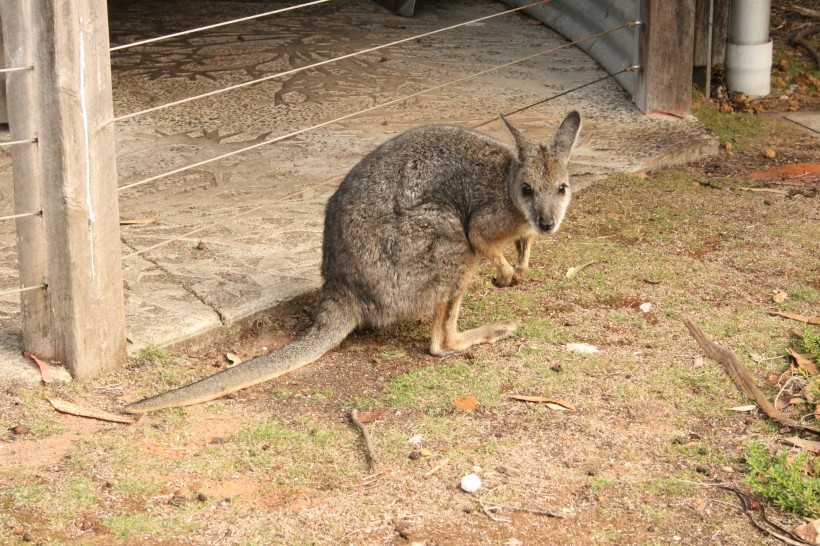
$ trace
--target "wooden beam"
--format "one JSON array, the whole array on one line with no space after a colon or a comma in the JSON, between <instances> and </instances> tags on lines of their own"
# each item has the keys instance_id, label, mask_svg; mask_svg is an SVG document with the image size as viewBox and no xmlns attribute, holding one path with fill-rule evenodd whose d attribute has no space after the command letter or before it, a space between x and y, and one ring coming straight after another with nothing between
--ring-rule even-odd
<instances>
[{"instance_id":1,"label":"wooden beam","mask_svg":"<svg viewBox=\"0 0 820 546\"><path fill-rule=\"evenodd\" d=\"M33 71L7 73L10 125L13 141L37 137L38 143L13 147L13 170L16 213L42 210L42 216L17 220L17 246L21 285L48 284L47 289L22 293L23 332L25 349L42 357L63 362L76 378L91 378L122 363L125 357L124 307L119 226L106 0L30 0L23 2L2 2L2 20L7 66L34 65Z\"/></svg>"},{"instance_id":2,"label":"wooden beam","mask_svg":"<svg viewBox=\"0 0 820 546\"><path fill-rule=\"evenodd\" d=\"M641 19L644 23L641 28L639 44L639 53L641 69L638 76L635 98L636 105L645 113L666 113L680 116L689 114L691 104L695 0L641 0Z\"/></svg>"}]
</instances>

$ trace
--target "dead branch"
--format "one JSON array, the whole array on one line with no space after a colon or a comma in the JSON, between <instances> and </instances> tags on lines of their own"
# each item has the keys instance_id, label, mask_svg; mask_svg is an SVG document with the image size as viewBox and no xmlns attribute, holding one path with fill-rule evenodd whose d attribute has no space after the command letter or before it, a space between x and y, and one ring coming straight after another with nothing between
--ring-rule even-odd
<instances>
[{"instance_id":1,"label":"dead branch","mask_svg":"<svg viewBox=\"0 0 820 546\"><path fill-rule=\"evenodd\" d=\"M820 11L813 9L797 5L794 5L789 8L792 11L811 18L820 18Z\"/></svg>"},{"instance_id":2,"label":"dead branch","mask_svg":"<svg viewBox=\"0 0 820 546\"><path fill-rule=\"evenodd\" d=\"M515 507L501 504L489 501L484 501L474 496L474 500L480 504L485 509L502 509L517 512L527 513L562 519L566 518L566 515L550 511L525 508L521 507Z\"/></svg>"},{"instance_id":3,"label":"dead branch","mask_svg":"<svg viewBox=\"0 0 820 546\"><path fill-rule=\"evenodd\" d=\"M769 519L766 514L765 507L761 503L756 509L759 514L762 521L773 529L768 528L754 518L753 513L755 509L751 507L744 494L734 487L723 484L709 484L694 482L688 482L701 486L726 490L734 494L739 500L741 505L740 509L748 518L757 529L774 537L791 546L796 546L811 545L811 543L805 541L795 534Z\"/></svg>"},{"instance_id":4,"label":"dead branch","mask_svg":"<svg viewBox=\"0 0 820 546\"><path fill-rule=\"evenodd\" d=\"M801 46L806 49L808 53L812 56L817 66L820 66L820 56L817 50L808 42L807 38L812 35L820 32L820 25L816 24L798 33L791 41L792 44Z\"/></svg>"},{"instance_id":5,"label":"dead branch","mask_svg":"<svg viewBox=\"0 0 820 546\"><path fill-rule=\"evenodd\" d=\"M474 499L480 506L484 514L494 522L503 523L510 523L513 521L506 518L500 518L493 515L491 511L500 507L496 506L490 506L485 503L480 499L474 496Z\"/></svg>"},{"instance_id":6,"label":"dead branch","mask_svg":"<svg viewBox=\"0 0 820 546\"><path fill-rule=\"evenodd\" d=\"M718 345L709 339L703 331L689 317L684 317L683 321L692 336L707 356L721 364L727 374L739 389L750 399L758 405L767 416L791 428L820 434L820 428L804 425L800 423L776 409L757 386L742 364L738 356L733 352Z\"/></svg>"},{"instance_id":7,"label":"dead branch","mask_svg":"<svg viewBox=\"0 0 820 546\"><path fill-rule=\"evenodd\" d=\"M369 468L372 469L376 464L375 454L371 438L368 431L358 417L358 410L354 408L351 412L350 418L353 423L361 432L366 446Z\"/></svg>"}]
</instances>

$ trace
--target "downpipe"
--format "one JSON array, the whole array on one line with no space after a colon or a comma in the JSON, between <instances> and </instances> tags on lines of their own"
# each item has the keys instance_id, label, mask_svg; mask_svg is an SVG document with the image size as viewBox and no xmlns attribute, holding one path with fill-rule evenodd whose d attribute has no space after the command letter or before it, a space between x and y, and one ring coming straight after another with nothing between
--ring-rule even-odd
<instances>
[{"instance_id":1,"label":"downpipe","mask_svg":"<svg viewBox=\"0 0 820 546\"><path fill-rule=\"evenodd\" d=\"M726 77L726 84L729 92L742 92L753 98L769 95L771 90L771 70L773 55L773 44L769 37L769 27L771 0L731 0L729 30L725 61Z\"/></svg>"}]
</instances>

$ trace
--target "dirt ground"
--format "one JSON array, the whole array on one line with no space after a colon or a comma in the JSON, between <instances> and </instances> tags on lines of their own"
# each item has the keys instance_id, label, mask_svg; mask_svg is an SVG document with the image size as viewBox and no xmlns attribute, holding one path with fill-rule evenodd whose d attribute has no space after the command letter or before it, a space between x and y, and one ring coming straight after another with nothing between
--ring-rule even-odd
<instances>
[{"instance_id":1,"label":"dirt ground","mask_svg":"<svg viewBox=\"0 0 820 546\"><path fill-rule=\"evenodd\" d=\"M55 385L32 390L11 384L0 388L0 542L50 544L528 544L775 544L779 541L753 528L734 496L709 484L728 484L748 493L743 462L745 444L754 439L776 448L777 429L761 415L728 410L747 402L715 363L704 359L680 321L684 315L695 319L712 338L733 349L769 394L776 390L765 378L786 368L785 352L799 323L768 314L774 310L813 316L820 314L820 182L817 137L765 113L817 107L817 86L796 87L797 98L763 100L762 114L720 113L721 100L697 99L696 111L722 135L722 154L683 169L609 178L577 195L560 234L537 243L527 283L506 290L493 287L490 268L478 270L464 306L462 327L511 318L521 321L518 337L442 359L427 355L429 324L424 320L375 331L359 331L312 366L213 403L147 415L134 424L119 424L56 413L47 400L55 398L116 412L128 401L208 375L229 364L228 353L246 360L294 338L311 323L310 297L282 313L259 320L251 331L201 350L147 352L118 376L88 384ZM776 3L773 20L779 26L778 56L810 66L804 50L786 45L786 37L807 20ZM360 433L348 420L352 408L365 412L377 459L370 468ZM472 472L481 477L482 486L472 495L459 489L460 478ZM559 406L516 400L512 394L560 399ZM769 508L769 517L790 528L800 520ZM569 343L586 343L599 349L590 354L569 351ZM587 264L569 280L566 271Z\"/></svg>"}]
</instances>

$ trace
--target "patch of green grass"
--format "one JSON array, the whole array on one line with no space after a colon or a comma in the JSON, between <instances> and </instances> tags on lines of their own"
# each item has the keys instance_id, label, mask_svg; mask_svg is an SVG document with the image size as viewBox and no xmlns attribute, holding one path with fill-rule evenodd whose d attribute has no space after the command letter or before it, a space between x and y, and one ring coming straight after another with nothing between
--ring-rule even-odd
<instances>
[{"instance_id":1,"label":"patch of green grass","mask_svg":"<svg viewBox=\"0 0 820 546\"><path fill-rule=\"evenodd\" d=\"M111 532L112 536L120 539L139 538L141 543L148 536L166 540L186 533L198 530L199 524L192 522L184 522L177 518L168 518L145 513L138 513L134 514L127 514L113 515L103 519L103 523Z\"/></svg>"},{"instance_id":2,"label":"patch of green grass","mask_svg":"<svg viewBox=\"0 0 820 546\"><path fill-rule=\"evenodd\" d=\"M118 492L130 496L146 496L158 494L163 488L165 484L152 479L135 475L125 475L113 485L113 489Z\"/></svg>"},{"instance_id":3,"label":"patch of green grass","mask_svg":"<svg viewBox=\"0 0 820 546\"><path fill-rule=\"evenodd\" d=\"M169 354L167 350L152 342L150 342L139 351L138 355L140 359L147 363L160 364L168 362L169 358Z\"/></svg>"},{"instance_id":4,"label":"patch of green grass","mask_svg":"<svg viewBox=\"0 0 820 546\"><path fill-rule=\"evenodd\" d=\"M614 483L614 479L601 475L597 475L589 478L588 484L592 492L599 493L611 487Z\"/></svg>"},{"instance_id":5,"label":"patch of green grass","mask_svg":"<svg viewBox=\"0 0 820 546\"><path fill-rule=\"evenodd\" d=\"M379 355L380 360L389 361L399 360L407 357L408 355L407 350L400 348L395 348L382 351Z\"/></svg>"},{"instance_id":6,"label":"patch of green grass","mask_svg":"<svg viewBox=\"0 0 820 546\"><path fill-rule=\"evenodd\" d=\"M453 362L446 361L406 373L393 379L382 398L383 403L392 406L408 407L420 410L430 415L440 415L452 412L454 408L453 403L459 396L474 396L479 404L485 407L494 408L500 404L500 386L504 373L497 366L476 360L468 361L461 359Z\"/></svg>"},{"instance_id":7,"label":"patch of green grass","mask_svg":"<svg viewBox=\"0 0 820 546\"><path fill-rule=\"evenodd\" d=\"M693 106L693 112L700 122L705 125L718 135L721 146L730 141L738 151L742 151L748 141L766 131L772 131L776 123L753 114L736 112L728 113L722 113L713 107L697 101Z\"/></svg>"},{"instance_id":8,"label":"patch of green grass","mask_svg":"<svg viewBox=\"0 0 820 546\"><path fill-rule=\"evenodd\" d=\"M262 419L246 423L225 443L209 447L175 464L179 470L215 478L225 478L237 472L260 474L265 479L272 479L274 486L310 487L332 480L346 479L360 470L359 464L365 462L349 455L348 451L353 448L349 439L338 430L319 423L306 420L296 423L285 425L273 419Z\"/></svg>"},{"instance_id":9,"label":"patch of green grass","mask_svg":"<svg viewBox=\"0 0 820 546\"><path fill-rule=\"evenodd\" d=\"M698 486L693 483L695 480L687 474L684 479L676 477L662 477L637 484L637 488L652 496L680 496L691 495L697 490Z\"/></svg>"},{"instance_id":10,"label":"patch of green grass","mask_svg":"<svg viewBox=\"0 0 820 546\"><path fill-rule=\"evenodd\" d=\"M269 390L269 395L276 400L284 401L291 399L294 395L293 391L285 387L277 386Z\"/></svg>"},{"instance_id":11,"label":"patch of green grass","mask_svg":"<svg viewBox=\"0 0 820 546\"><path fill-rule=\"evenodd\" d=\"M749 473L747 480L752 489L779 508L804 517L813 518L820 516L820 464L817 459L809 460L808 452L802 452L792 458L787 451L779 451L773 454L760 442L750 442L746 447L745 463Z\"/></svg>"}]
</instances>

